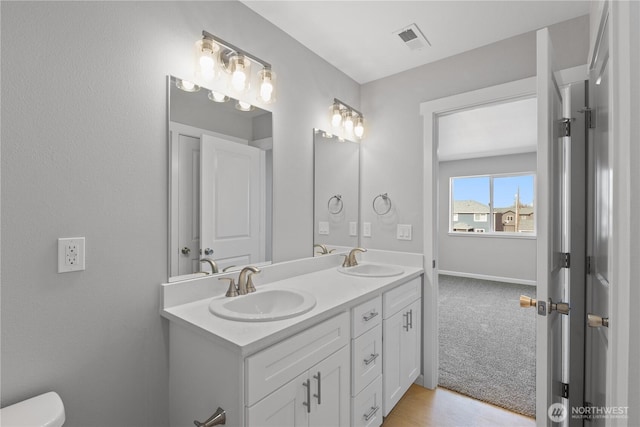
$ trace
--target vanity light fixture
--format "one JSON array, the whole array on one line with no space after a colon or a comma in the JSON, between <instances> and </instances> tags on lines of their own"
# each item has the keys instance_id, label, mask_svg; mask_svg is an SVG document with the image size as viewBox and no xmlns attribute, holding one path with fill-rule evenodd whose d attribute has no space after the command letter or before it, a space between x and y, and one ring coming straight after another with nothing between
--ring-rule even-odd
<instances>
[{"instance_id":1,"label":"vanity light fixture","mask_svg":"<svg viewBox=\"0 0 640 427\"><path fill-rule=\"evenodd\" d=\"M349 135L353 134L356 138L361 139L364 134L364 115L359 111L341 101L334 97L334 101L331 107L331 123L333 128L337 128L341 126L345 134Z\"/></svg>"},{"instance_id":2,"label":"vanity light fixture","mask_svg":"<svg viewBox=\"0 0 640 427\"><path fill-rule=\"evenodd\" d=\"M263 104L270 104L275 102L276 88L276 75L272 70L271 65L265 61L205 31L202 31L202 39L197 41L195 45L196 55L196 67L197 73L206 79L218 78L221 74L226 74L228 78L228 84L231 90L236 93L246 93L251 87L252 77L251 70L253 62L262 66L257 76L258 87L256 99Z\"/></svg>"},{"instance_id":3,"label":"vanity light fixture","mask_svg":"<svg viewBox=\"0 0 640 427\"><path fill-rule=\"evenodd\" d=\"M200 86L197 85L190 81L186 80L176 79L176 87L186 92L196 92L200 90Z\"/></svg>"}]
</instances>

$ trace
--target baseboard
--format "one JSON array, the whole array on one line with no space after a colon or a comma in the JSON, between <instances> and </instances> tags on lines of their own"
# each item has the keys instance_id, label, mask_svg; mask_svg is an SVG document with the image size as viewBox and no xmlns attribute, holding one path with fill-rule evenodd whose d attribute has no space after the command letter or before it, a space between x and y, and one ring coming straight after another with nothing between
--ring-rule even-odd
<instances>
[{"instance_id":1,"label":"baseboard","mask_svg":"<svg viewBox=\"0 0 640 427\"><path fill-rule=\"evenodd\" d=\"M498 281L498 282L513 283L532 286L537 286L536 280L531 280L514 278L495 276L486 275L470 273L449 271L445 270L439 270L438 273L440 274L461 277L483 280Z\"/></svg>"}]
</instances>

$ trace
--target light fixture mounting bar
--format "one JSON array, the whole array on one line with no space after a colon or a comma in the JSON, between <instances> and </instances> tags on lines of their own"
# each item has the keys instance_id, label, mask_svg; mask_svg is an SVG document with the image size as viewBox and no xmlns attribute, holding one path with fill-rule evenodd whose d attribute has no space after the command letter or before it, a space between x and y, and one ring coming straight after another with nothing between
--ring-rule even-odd
<instances>
[{"instance_id":1,"label":"light fixture mounting bar","mask_svg":"<svg viewBox=\"0 0 640 427\"><path fill-rule=\"evenodd\" d=\"M203 37L214 41L218 44L230 50L241 54L262 65L264 68L271 69L271 64L235 46L204 30L202 32Z\"/></svg>"},{"instance_id":2,"label":"light fixture mounting bar","mask_svg":"<svg viewBox=\"0 0 640 427\"><path fill-rule=\"evenodd\" d=\"M334 98L334 104L338 104L353 112L357 113L359 117L364 117L362 113L356 109L347 104L340 100L336 98Z\"/></svg>"}]
</instances>

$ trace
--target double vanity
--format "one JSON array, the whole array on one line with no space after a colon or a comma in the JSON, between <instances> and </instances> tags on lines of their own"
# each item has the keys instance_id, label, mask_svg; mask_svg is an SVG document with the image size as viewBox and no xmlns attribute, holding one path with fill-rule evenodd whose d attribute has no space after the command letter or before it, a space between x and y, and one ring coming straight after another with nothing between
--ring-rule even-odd
<instances>
[{"instance_id":1,"label":"double vanity","mask_svg":"<svg viewBox=\"0 0 640 427\"><path fill-rule=\"evenodd\" d=\"M204 421L220 407L224 408L227 426L378 426L420 373L423 255L369 250L366 254L358 254L359 265L341 268L342 256L334 254L265 266L253 276L256 292L234 297L224 296L230 281L218 279L236 277L232 273L166 284L162 286L162 316L170 321L170 417L172 426L193 425L194 420Z\"/></svg>"}]
</instances>

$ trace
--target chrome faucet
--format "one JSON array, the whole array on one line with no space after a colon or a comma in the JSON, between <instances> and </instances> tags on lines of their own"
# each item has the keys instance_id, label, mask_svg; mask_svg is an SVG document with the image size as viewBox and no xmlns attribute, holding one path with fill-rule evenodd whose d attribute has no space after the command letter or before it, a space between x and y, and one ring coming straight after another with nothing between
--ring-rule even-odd
<instances>
[{"instance_id":1,"label":"chrome faucet","mask_svg":"<svg viewBox=\"0 0 640 427\"><path fill-rule=\"evenodd\" d=\"M367 252L367 250L363 248L358 247L351 250L348 255L345 255L345 259L342 265L342 267L353 267L358 265L358 263L356 257L356 253L359 252Z\"/></svg>"},{"instance_id":2,"label":"chrome faucet","mask_svg":"<svg viewBox=\"0 0 640 427\"><path fill-rule=\"evenodd\" d=\"M242 269L239 275L238 284L238 295L244 295L257 291L252 281L252 275L255 273L260 273L260 270L258 268L251 266L247 266Z\"/></svg>"},{"instance_id":3,"label":"chrome faucet","mask_svg":"<svg viewBox=\"0 0 640 427\"><path fill-rule=\"evenodd\" d=\"M323 255L329 254L335 251L335 249L328 250L327 246L323 244L315 244L314 247L315 249L316 247L320 248L320 252L317 252L318 254Z\"/></svg>"},{"instance_id":4,"label":"chrome faucet","mask_svg":"<svg viewBox=\"0 0 640 427\"><path fill-rule=\"evenodd\" d=\"M200 263L207 263L211 266L212 274L218 273L219 271L218 267L216 263L213 259L209 258L202 258L201 260L200 258Z\"/></svg>"}]
</instances>

